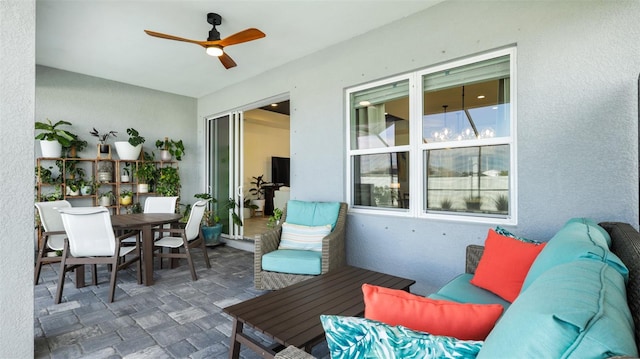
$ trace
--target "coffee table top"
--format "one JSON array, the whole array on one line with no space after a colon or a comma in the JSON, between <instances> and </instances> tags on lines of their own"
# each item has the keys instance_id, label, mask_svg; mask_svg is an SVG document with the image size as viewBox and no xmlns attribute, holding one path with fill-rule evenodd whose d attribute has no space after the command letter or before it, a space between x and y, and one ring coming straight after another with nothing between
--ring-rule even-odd
<instances>
[{"instance_id":1,"label":"coffee table top","mask_svg":"<svg viewBox=\"0 0 640 359\"><path fill-rule=\"evenodd\" d=\"M360 316L364 314L364 304L361 286L365 283L396 289L407 290L416 281L351 266L347 266L276 291L224 308L225 312L232 316L236 320L252 327L275 339L279 343L285 346L292 345L302 348L314 345L324 338L324 332L319 318L320 314L351 316Z\"/></svg>"}]
</instances>

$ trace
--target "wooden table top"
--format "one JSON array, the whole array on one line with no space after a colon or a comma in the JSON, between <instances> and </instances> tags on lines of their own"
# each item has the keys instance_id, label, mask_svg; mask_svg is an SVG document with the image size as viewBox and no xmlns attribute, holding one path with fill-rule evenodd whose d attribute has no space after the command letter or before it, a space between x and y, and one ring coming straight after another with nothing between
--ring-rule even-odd
<instances>
[{"instance_id":1,"label":"wooden table top","mask_svg":"<svg viewBox=\"0 0 640 359\"><path fill-rule=\"evenodd\" d=\"M177 221L182 218L182 214L168 213L137 213L135 214L124 214L112 215L111 218L112 226L118 228L130 228L148 225L158 225Z\"/></svg>"},{"instance_id":2,"label":"wooden table top","mask_svg":"<svg viewBox=\"0 0 640 359\"><path fill-rule=\"evenodd\" d=\"M364 302L361 286L365 283L396 289L407 290L416 281L355 267L347 266L342 268L267 294L224 308L224 311L240 322L247 324L271 337L284 346L293 345L300 348L315 344L324 338L324 332L319 318L320 314L351 316L362 316L364 312Z\"/></svg>"}]
</instances>

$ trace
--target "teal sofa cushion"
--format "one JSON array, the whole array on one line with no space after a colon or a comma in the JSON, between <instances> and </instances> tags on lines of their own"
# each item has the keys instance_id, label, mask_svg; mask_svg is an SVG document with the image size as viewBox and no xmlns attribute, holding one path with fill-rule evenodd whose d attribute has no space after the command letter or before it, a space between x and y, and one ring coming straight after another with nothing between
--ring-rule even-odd
<instances>
[{"instance_id":1,"label":"teal sofa cushion","mask_svg":"<svg viewBox=\"0 0 640 359\"><path fill-rule=\"evenodd\" d=\"M613 253L609 249L599 232L581 221L571 220L562 227L546 245L536 259L529 270L523 284L521 292L523 292L536 281L538 277L546 271L555 266L573 261L577 259L589 259L608 263L622 275L627 281L628 277L628 269L620 259Z\"/></svg>"},{"instance_id":2,"label":"teal sofa cushion","mask_svg":"<svg viewBox=\"0 0 640 359\"><path fill-rule=\"evenodd\" d=\"M579 218L573 218L567 221L564 225L571 223L580 223L585 225L588 227L589 233L592 239L597 242L604 247L604 243L606 243L606 247L609 248L611 247L611 238L608 232L603 228L599 226L597 222L593 220L588 218L581 217Z\"/></svg>"},{"instance_id":3,"label":"teal sofa cushion","mask_svg":"<svg viewBox=\"0 0 640 359\"><path fill-rule=\"evenodd\" d=\"M537 280L513 302L508 311L504 313L486 340L477 358L605 358L617 355L638 356L634 338L634 326L630 311L627 305L625 282L621 274L606 263L587 259L580 259L572 262L558 265L541 274Z\"/></svg>"},{"instance_id":4,"label":"teal sofa cushion","mask_svg":"<svg viewBox=\"0 0 640 359\"><path fill-rule=\"evenodd\" d=\"M262 266L263 270L284 273L308 275L317 275L321 274L321 265L322 263L321 252L304 250L281 249L281 250L272 251L262 256Z\"/></svg>"},{"instance_id":5,"label":"teal sofa cushion","mask_svg":"<svg viewBox=\"0 0 640 359\"><path fill-rule=\"evenodd\" d=\"M424 332L415 331L402 326L392 326L376 321L363 318L328 315L321 315L320 319L326 334L326 339L332 359L374 358L395 359L418 358L474 358L482 346L483 341L461 340L452 337L432 335Z\"/></svg>"},{"instance_id":6,"label":"teal sofa cushion","mask_svg":"<svg viewBox=\"0 0 640 359\"><path fill-rule=\"evenodd\" d=\"M506 312L511 303L488 291L471 284L470 281L473 278L473 274L465 273L458 276L449 282L437 292L427 296L432 299L448 300L463 303L486 304L501 304Z\"/></svg>"},{"instance_id":7,"label":"teal sofa cushion","mask_svg":"<svg viewBox=\"0 0 640 359\"><path fill-rule=\"evenodd\" d=\"M291 200L287 202L286 213L286 222L294 224L309 226L321 226L329 224L331 225L332 231L334 229L338 218L340 207L340 202L313 202L305 201Z\"/></svg>"}]
</instances>

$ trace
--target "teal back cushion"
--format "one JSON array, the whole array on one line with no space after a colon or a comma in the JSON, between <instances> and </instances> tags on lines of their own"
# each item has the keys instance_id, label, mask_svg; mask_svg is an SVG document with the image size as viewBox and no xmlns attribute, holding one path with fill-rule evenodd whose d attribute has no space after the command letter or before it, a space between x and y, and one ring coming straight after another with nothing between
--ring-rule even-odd
<instances>
[{"instance_id":1,"label":"teal back cushion","mask_svg":"<svg viewBox=\"0 0 640 359\"><path fill-rule=\"evenodd\" d=\"M376 358L393 359L418 358L475 358L482 345L482 341L461 340L451 337L432 335L424 332L414 331L402 326L390 326L380 322L363 318L353 317L346 317L331 315L320 315L326 339L332 359Z\"/></svg>"},{"instance_id":2,"label":"teal back cushion","mask_svg":"<svg viewBox=\"0 0 640 359\"><path fill-rule=\"evenodd\" d=\"M570 220L566 225L559 230L540 253L530 268L522 287L521 293L525 291L541 274L557 265L569 262L578 259L589 259L608 263L622 275L627 281L628 277L628 269L620 259L613 253L609 249L604 239L598 231L592 227L578 220Z\"/></svg>"},{"instance_id":3,"label":"teal back cushion","mask_svg":"<svg viewBox=\"0 0 640 359\"><path fill-rule=\"evenodd\" d=\"M621 274L606 263L584 259L555 266L544 273L512 303L486 339L478 358L606 358L618 355L638 356L634 338L634 326L630 311L627 305L625 283Z\"/></svg>"},{"instance_id":4,"label":"teal back cushion","mask_svg":"<svg viewBox=\"0 0 640 359\"><path fill-rule=\"evenodd\" d=\"M340 202L313 202L305 201L291 200L287 202L286 213L286 222L294 224L309 226L320 226L330 224L332 228L335 228L340 208Z\"/></svg>"},{"instance_id":5,"label":"teal back cushion","mask_svg":"<svg viewBox=\"0 0 640 359\"><path fill-rule=\"evenodd\" d=\"M578 223L583 224L588 227L588 229L590 236L593 240L598 242L603 247L605 242L608 249L611 247L611 238L608 232L603 228L597 224L594 220L587 218L579 217L581 218L573 218L567 221L565 225L571 223Z\"/></svg>"}]
</instances>

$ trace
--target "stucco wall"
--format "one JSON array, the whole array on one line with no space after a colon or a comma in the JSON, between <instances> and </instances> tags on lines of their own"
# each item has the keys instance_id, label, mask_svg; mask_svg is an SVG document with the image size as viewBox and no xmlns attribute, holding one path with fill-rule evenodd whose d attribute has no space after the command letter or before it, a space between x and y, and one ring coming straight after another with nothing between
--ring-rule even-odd
<instances>
[{"instance_id":1,"label":"stucco wall","mask_svg":"<svg viewBox=\"0 0 640 359\"><path fill-rule=\"evenodd\" d=\"M519 214L518 226L510 229L523 236L546 240L569 218L579 216L629 222L638 228L638 105L637 80L640 69L640 22L640 1L599 2L593 1L515 2L493 1L447 1L425 11L299 60L235 86L199 99L198 117L219 113L281 93L289 92L291 101L291 162L292 197L310 200L345 200L345 111L344 88L510 45L517 44L517 150ZM348 260L351 264L417 279L413 292L429 293L464 270L464 249L467 244L483 242L490 224L475 224L356 214L348 217Z\"/></svg>"},{"instance_id":2,"label":"stucco wall","mask_svg":"<svg viewBox=\"0 0 640 359\"><path fill-rule=\"evenodd\" d=\"M34 134L33 125L34 105L35 57L35 1L0 1L0 127L0 145L3 155L0 168L0 192L2 196L0 203L0 254L2 261L0 268L0 313L0 358L32 358L34 353L33 297L33 260L25 260L33 258L33 222L34 218L33 205L33 146L31 146Z\"/></svg>"}]
</instances>

